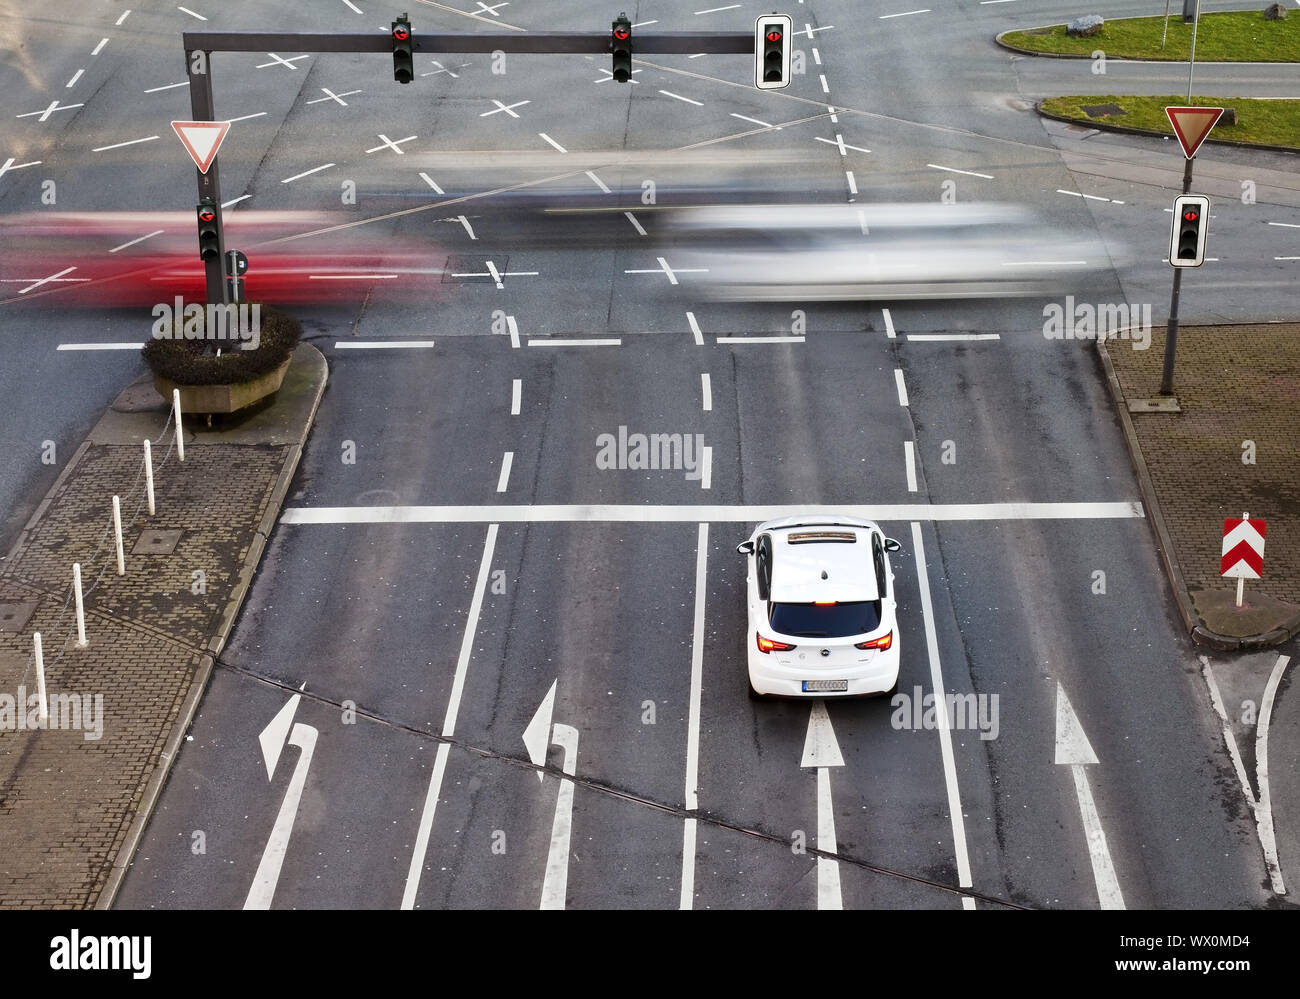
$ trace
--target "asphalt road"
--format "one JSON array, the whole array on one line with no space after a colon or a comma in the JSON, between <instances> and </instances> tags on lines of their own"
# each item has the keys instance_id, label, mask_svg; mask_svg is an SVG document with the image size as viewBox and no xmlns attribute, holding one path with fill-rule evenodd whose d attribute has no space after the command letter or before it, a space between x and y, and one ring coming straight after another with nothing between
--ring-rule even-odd
<instances>
[{"instance_id":1,"label":"asphalt road","mask_svg":"<svg viewBox=\"0 0 1300 999\"><path fill-rule=\"evenodd\" d=\"M795 338L794 306L709 303L691 279L660 267L656 205L635 209L644 179L656 179L662 205L699 174L656 158L647 170L593 167L621 210L578 219L520 218L498 196L439 202L549 176L588 183L586 153L706 146L743 155L721 174L837 200L937 199L951 180L958 200L1014 200L1106 241L1116 266L1077 293L1088 301L1149 303L1158 323L1168 302L1167 211L1181 178L1181 156L1152 142L1043 123L1023 102L1099 84L1079 63L1019 60L990 42L997 30L1064 19L1065 5L1019 3L885 18L842 0L817 0L794 12L808 71L787 92L755 92L745 57L645 57L632 87L605 82L600 58L511 56L502 75L480 54L423 61L414 85L397 88L385 58L221 56L214 64L218 117L240 118L220 157L223 197L245 208L336 208L351 222L428 204L429 210L366 225L428 242L435 267L451 254L484 276L451 280L434 307L373 291L362 308L301 310L332 371L327 394L281 524L118 900L119 907L239 907L249 902L272 829L291 829L275 889L252 897L277 907L863 907L1238 908L1270 902L1260 846L1141 516L1132 472L1089 342L1046 340L1042 299L801 306L806 335ZM826 706L842 766L805 766L809 703L751 703L745 695L743 561L733 548L776 505L862 506L895 538L903 692L973 694L997 721L946 732L880 700ZM32 210L45 169L60 181L59 209L188 207L193 176L166 123L189 113L182 81L177 33L201 23L176 9L148 4L50 40L29 15L16 22L39 58L7 64L0 79L13 114L84 98L84 107L12 128L15 162L43 161L0 176L0 211ZM142 339L138 316L60 311L57 290L21 310L4 302L6 414L0 507L31 505L58 470L38 465L39 437L70 448L139 364L134 352L56 352L58 343ZM1300 186L1280 155L1210 148L1196 165L1216 199L1214 262L1184 282L1182 321L1280 317L1294 308L1291 224L1300 223ZM709 472L598 468L597 436L627 432L700 434ZM755 12L670 2L627 11L658 30L748 29ZM496 6L501 20L527 28L593 28L610 16L594 4ZM294 12L304 30L376 30L398 11L358 2ZM292 720L316 731L314 746L284 751L269 777L258 736L295 695ZM1167 92L1176 71L1110 64L1107 87ZM203 27L270 27L281 19L264 5L232 3ZM421 3L415 29L473 30L488 21ZM544 703L548 769L540 781L523 736ZM448 507L425 522L369 523L371 507ZM278 816L294 771L307 771L290 828ZM1077 504L1068 519L1025 516L1043 503ZM433 347L366 350L357 342L418 340ZM968 519L944 519L932 504L975 504ZM554 504L550 515L523 523L515 507ZM89 150L154 134L160 139L99 153ZM1240 202L1241 180L1256 180L1257 203ZM343 205L346 179L363 195Z\"/></svg>"}]
</instances>

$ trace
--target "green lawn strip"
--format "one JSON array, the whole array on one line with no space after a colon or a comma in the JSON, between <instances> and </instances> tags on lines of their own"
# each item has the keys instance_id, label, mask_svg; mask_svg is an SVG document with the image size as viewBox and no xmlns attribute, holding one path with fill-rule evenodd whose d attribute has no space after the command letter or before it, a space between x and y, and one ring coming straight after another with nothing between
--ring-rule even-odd
<instances>
[{"instance_id":1,"label":"green lawn strip","mask_svg":"<svg viewBox=\"0 0 1300 999\"><path fill-rule=\"evenodd\" d=\"M1065 25L1005 33L1001 40L1014 47L1039 52L1089 56L1098 49L1110 58L1188 61L1194 26L1181 23L1180 10L1176 4L1171 8L1166 45L1161 49L1164 20L1163 16L1107 20L1099 34L1091 37L1068 37ZM1264 18L1262 10L1203 13L1196 39L1196 61L1300 62L1300 9L1292 8L1285 20L1269 21Z\"/></svg>"},{"instance_id":2,"label":"green lawn strip","mask_svg":"<svg viewBox=\"0 0 1300 999\"><path fill-rule=\"evenodd\" d=\"M1143 129L1174 135L1164 108L1168 106L1202 106L1234 108L1238 115L1238 125L1226 125L1221 118L1210 134L1210 138L1295 148L1300 148L1300 100L1278 100L1196 97L1188 104L1184 96L1065 96L1046 99L1042 103L1042 110L1093 125L1117 125ZM1093 118L1082 108L1115 105L1125 113Z\"/></svg>"}]
</instances>

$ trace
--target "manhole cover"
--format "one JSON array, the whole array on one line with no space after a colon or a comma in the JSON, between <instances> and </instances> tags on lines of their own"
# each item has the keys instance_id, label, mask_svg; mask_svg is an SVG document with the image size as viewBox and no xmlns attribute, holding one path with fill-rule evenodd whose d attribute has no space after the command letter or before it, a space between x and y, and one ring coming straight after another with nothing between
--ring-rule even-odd
<instances>
[{"instance_id":1,"label":"manhole cover","mask_svg":"<svg viewBox=\"0 0 1300 999\"><path fill-rule=\"evenodd\" d=\"M1148 399L1131 399L1127 401L1127 407L1130 412L1165 412L1180 413L1181 409L1176 397L1170 396L1162 396Z\"/></svg>"},{"instance_id":2,"label":"manhole cover","mask_svg":"<svg viewBox=\"0 0 1300 999\"><path fill-rule=\"evenodd\" d=\"M148 529L143 531L131 551L131 555L172 555L183 533L182 529Z\"/></svg>"},{"instance_id":3,"label":"manhole cover","mask_svg":"<svg viewBox=\"0 0 1300 999\"><path fill-rule=\"evenodd\" d=\"M1086 106L1081 106L1083 111L1091 118L1101 118L1115 116L1125 116L1127 112L1115 104L1105 104Z\"/></svg>"},{"instance_id":4,"label":"manhole cover","mask_svg":"<svg viewBox=\"0 0 1300 999\"><path fill-rule=\"evenodd\" d=\"M37 601L34 599L30 599L16 602L0 603L0 632L21 633L37 607Z\"/></svg>"}]
</instances>

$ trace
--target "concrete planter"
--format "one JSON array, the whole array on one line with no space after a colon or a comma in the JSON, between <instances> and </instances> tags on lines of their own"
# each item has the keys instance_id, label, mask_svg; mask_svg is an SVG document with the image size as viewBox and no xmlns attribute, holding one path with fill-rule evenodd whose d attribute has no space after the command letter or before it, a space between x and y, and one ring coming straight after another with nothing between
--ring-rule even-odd
<instances>
[{"instance_id":1,"label":"concrete planter","mask_svg":"<svg viewBox=\"0 0 1300 999\"><path fill-rule=\"evenodd\" d=\"M155 387L167 402L171 402L173 389L179 389L182 413L199 414L229 414L248 407L277 391L281 385L292 358L290 357L275 369L253 380L225 385L179 385L155 375L153 379Z\"/></svg>"}]
</instances>

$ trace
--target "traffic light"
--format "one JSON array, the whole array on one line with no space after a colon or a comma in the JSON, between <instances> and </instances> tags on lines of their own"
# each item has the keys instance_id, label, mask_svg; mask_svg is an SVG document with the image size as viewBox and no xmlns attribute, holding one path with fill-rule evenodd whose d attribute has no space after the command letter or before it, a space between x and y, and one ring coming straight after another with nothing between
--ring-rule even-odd
<instances>
[{"instance_id":1,"label":"traffic light","mask_svg":"<svg viewBox=\"0 0 1300 999\"><path fill-rule=\"evenodd\" d=\"M210 198L203 198L196 209L198 228L200 257L204 260L216 259L219 255L219 246L217 212L215 201Z\"/></svg>"},{"instance_id":2,"label":"traffic light","mask_svg":"<svg viewBox=\"0 0 1300 999\"><path fill-rule=\"evenodd\" d=\"M1204 262L1210 200L1204 196L1181 196L1175 201L1170 253L1170 263L1177 267L1198 267Z\"/></svg>"},{"instance_id":3,"label":"traffic light","mask_svg":"<svg viewBox=\"0 0 1300 999\"><path fill-rule=\"evenodd\" d=\"M791 16L772 14L759 17L755 23L755 82L758 89L779 89L789 85L791 73L790 41L793 23Z\"/></svg>"},{"instance_id":4,"label":"traffic light","mask_svg":"<svg viewBox=\"0 0 1300 999\"><path fill-rule=\"evenodd\" d=\"M613 79L617 82L624 83L629 81L632 73L632 42L631 35L632 25L624 12L612 22L611 37L612 63Z\"/></svg>"},{"instance_id":5,"label":"traffic light","mask_svg":"<svg viewBox=\"0 0 1300 999\"><path fill-rule=\"evenodd\" d=\"M414 77L411 27L407 13L403 13L398 19L392 22L391 30L393 45L394 79L401 84L409 84Z\"/></svg>"}]
</instances>

